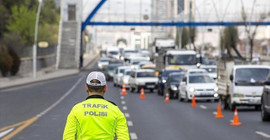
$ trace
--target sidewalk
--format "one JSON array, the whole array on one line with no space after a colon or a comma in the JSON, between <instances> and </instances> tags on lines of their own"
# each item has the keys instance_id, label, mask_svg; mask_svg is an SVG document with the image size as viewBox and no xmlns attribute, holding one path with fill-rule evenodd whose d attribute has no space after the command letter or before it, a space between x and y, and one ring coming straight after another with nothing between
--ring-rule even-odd
<instances>
[{"instance_id":1,"label":"sidewalk","mask_svg":"<svg viewBox=\"0 0 270 140\"><path fill-rule=\"evenodd\" d=\"M74 69L62 69L56 70L54 65L53 67L45 68L40 71L37 72L37 77L35 78L32 77L32 73L26 74L22 76L3 77L0 77L0 91L4 89L13 88L11 87L21 86L38 82L55 79L63 77L68 76L79 74L80 70ZM85 54L83 57L84 57L83 69L84 69L92 62L97 60L98 56L98 55Z\"/></svg>"}]
</instances>

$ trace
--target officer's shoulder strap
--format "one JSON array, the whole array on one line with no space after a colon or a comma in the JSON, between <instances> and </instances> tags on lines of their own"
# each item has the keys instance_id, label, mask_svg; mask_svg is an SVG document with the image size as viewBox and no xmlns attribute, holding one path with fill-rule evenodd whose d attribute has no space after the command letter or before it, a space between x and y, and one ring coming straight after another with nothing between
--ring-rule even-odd
<instances>
[{"instance_id":1,"label":"officer's shoulder strap","mask_svg":"<svg viewBox=\"0 0 270 140\"><path fill-rule=\"evenodd\" d=\"M117 106L115 103L109 100L106 100L109 102L116 106Z\"/></svg>"}]
</instances>

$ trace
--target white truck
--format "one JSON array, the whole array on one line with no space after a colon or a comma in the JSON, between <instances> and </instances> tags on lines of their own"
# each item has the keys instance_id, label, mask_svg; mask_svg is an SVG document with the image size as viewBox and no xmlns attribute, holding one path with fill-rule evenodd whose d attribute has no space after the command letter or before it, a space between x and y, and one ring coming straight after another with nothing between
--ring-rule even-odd
<instances>
[{"instance_id":1,"label":"white truck","mask_svg":"<svg viewBox=\"0 0 270 140\"><path fill-rule=\"evenodd\" d=\"M255 106L255 109L259 109L261 105L261 97L263 89L263 86L262 81L265 81L267 77L270 73L270 66L268 65L260 65L240 64L236 64L238 63L232 60L228 60L222 59L224 60L219 60L217 64L217 82L219 99L220 99L223 109L228 109L232 111L235 110L236 106Z\"/></svg>"},{"instance_id":2,"label":"white truck","mask_svg":"<svg viewBox=\"0 0 270 140\"><path fill-rule=\"evenodd\" d=\"M161 53L159 53L158 58L157 56L155 61L156 63L156 71L161 73L162 69L182 69L184 70L197 68L196 63L197 65L196 56L196 52L192 50L168 50Z\"/></svg>"},{"instance_id":3,"label":"white truck","mask_svg":"<svg viewBox=\"0 0 270 140\"><path fill-rule=\"evenodd\" d=\"M174 39L170 38L156 38L153 43L152 47L150 51L150 59L153 60L156 58L161 51L172 49L177 49L177 45L176 47Z\"/></svg>"}]
</instances>

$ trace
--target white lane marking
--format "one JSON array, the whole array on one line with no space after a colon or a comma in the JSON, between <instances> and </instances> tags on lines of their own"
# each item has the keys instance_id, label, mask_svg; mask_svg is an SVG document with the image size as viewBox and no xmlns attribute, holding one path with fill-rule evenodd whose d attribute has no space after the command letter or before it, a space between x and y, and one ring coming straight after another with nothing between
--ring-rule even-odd
<instances>
[{"instance_id":1,"label":"white lane marking","mask_svg":"<svg viewBox=\"0 0 270 140\"><path fill-rule=\"evenodd\" d=\"M126 118L129 118L130 116L130 114L128 113L126 113L124 114Z\"/></svg>"},{"instance_id":2,"label":"white lane marking","mask_svg":"<svg viewBox=\"0 0 270 140\"><path fill-rule=\"evenodd\" d=\"M120 96L121 99L123 100L125 97L124 96Z\"/></svg>"},{"instance_id":3,"label":"white lane marking","mask_svg":"<svg viewBox=\"0 0 270 140\"><path fill-rule=\"evenodd\" d=\"M207 107L203 105L200 105L200 108L205 109L207 109Z\"/></svg>"},{"instance_id":4,"label":"white lane marking","mask_svg":"<svg viewBox=\"0 0 270 140\"><path fill-rule=\"evenodd\" d=\"M127 106L123 106L123 110L127 110Z\"/></svg>"},{"instance_id":5,"label":"white lane marking","mask_svg":"<svg viewBox=\"0 0 270 140\"><path fill-rule=\"evenodd\" d=\"M218 114L216 113L218 112L213 112L214 115Z\"/></svg>"},{"instance_id":6,"label":"white lane marking","mask_svg":"<svg viewBox=\"0 0 270 140\"><path fill-rule=\"evenodd\" d=\"M125 101L121 101L122 104L126 104L126 102Z\"/></svg>"},{"instance_id":7,"label":"white lane marking","mask_svg":"<svg viewBox=\"0 0 270 140\"><path fill-rule=\"evenodd\" d=\"M9 129L0 133L0 138L6 135L12 131L14 130L14 128L10 128L12 129Z\"/></svg>"},{"instance_id":8,"label":"white lane marking","mask_svg":"<svg viewBox=\"0 0 270 140\"><path fill-rule=\"evenodd\" d=\"M131 121L127 121L127 125L129 126L133 126L133 122Z\"/></svg>"},{"instance_id":9,"label":"white lane marking","mask_svg":"<svg viewBox=\"0 0 270 140\"><path fill-rule=\"evenodd\" d=\"M47 113L47 112L51 110L56 106L70 94L78 85L79 83L80 85L80 83L84 77L80 77L82 78L78 79L78 81L73 85L71 89L70 89L59 99L53 104L45 110L37 115L37 117L40 117Z\"/></svg>"},{"instance_id":10,"label":"white lane marking","mask_svg":"<svg viewBox=\"0 0 270 140\"><path fill-rule=\"evenodd\" d=\"M263 132L257 131L255 131L255 133L264 137L269 138L270 138L270 135Z\"/></svg>"},{"instance_id":11,"label":"white lane marking","mask_svg":"<svg viewBox=\"0 0 270 140\"><path fill-rule=\"evenodd\" d=\"M136 134L136 133L131 132L130 135L131 139L138 139L137 135Z\"/></svg>"}]
</instances>

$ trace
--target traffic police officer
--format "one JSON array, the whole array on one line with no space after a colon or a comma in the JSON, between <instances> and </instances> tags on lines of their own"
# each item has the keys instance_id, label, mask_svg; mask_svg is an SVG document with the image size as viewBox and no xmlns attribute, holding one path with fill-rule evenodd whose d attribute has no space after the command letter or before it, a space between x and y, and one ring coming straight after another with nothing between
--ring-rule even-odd
<instances>
[{"instance_id":1,"label":"traffic police officer","mask_svg":"<svg viewBox=\"0 0 270 140\"><path fill-rule=\"evenodd\" d=\"M118 140L129 140L129 134L125 116L123 114L119 108L112 102L105 100L103 97L106 91L107 87L105 77L103 73L94 71L90 73L87 77L86 81L86 85L85 87L88 94L89 95L86 100L75 105L72 109L67 118L66 124L63 135L63 140L114 140L116 134Z\"/></svg>"}]
</instances>

